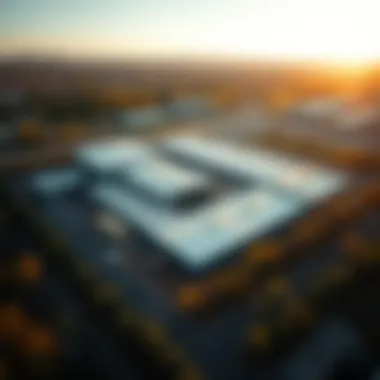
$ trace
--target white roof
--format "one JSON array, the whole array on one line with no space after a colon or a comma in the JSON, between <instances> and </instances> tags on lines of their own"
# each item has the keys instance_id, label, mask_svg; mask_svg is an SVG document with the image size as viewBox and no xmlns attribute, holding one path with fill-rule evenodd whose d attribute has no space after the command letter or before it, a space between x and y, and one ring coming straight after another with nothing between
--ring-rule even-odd
<instances>
[{"instance_id":1,"label":"white roof","mask_svg":"<svg viewBox=\"0 0 380 380\"><path fill-rule=\"evenodd\" d=\"M319 99L314 99L297 104L293 109L295 111L311 117L326 116L333 116L342 110L342 108L344 105L344 101L340 99L330 98L323 98Z\"/></svg>"},{"instance_id":2,"label":"white roof","mask_svg":"<svg viewBox=\"0 0 380 380\"><path fill-rule=\"evenodd\" d=\"M186 214L177 213L167 209L157 208L140 198L135 194L106 184L96 186L92 195L100 204L122 217L127 221L137 224L145 233L162 246L187 268L192 271L197 271L205 269L216 262L229 256L233 251L266 233L274 227L294 216L300 211L300 204L267 193L266 189L253 189L237 192L216 201L206 206Z\"/></svg>"},{"instance_id":3,"label":"white roof","mask_svg":"<svg viewBox=\"0 0 380 380\"><path fill-rule=\"evenodd\" d=\"M341 129L349 131L353 131L367 128L371 124L379 120L379 113L377 109L371 108L364 108L362 109L350 110L340 115L337 121L337 127Z\"/></svg>"},{"instance_id":4,"label":"white roof","mask_svg":"<svg viewBox=\"0 0 380 380\"><path fill-rule=\"evenodd\" d=\"M204 128L220 134L222 132L224 136L243 136L241 137L248 136L261 132L270 126L270 118L261 108L252 106L253 107L239 107L230 114L219 117L216 120L208 121Z\"/></svg>"},{"instance_id":5,"label":"white roof","mask_svg":"<svg viewBox=\"0 0 380 380\"><path fill-rule=\"evenodd\" d=\"M131 182L141 188L165 200L172 200L178 196L186 195L195 191L206 190L210 182L208 178L201 173L175 165L168 161L158 156L153 156L146 157L145 159L127 167L121 173L126 180Z\"/></svg>"},{"instance_id":6,"label":"white roof","mask_svg":"<svg viewBox=\"0 0 380 380\"><path fill-rule=\"evenodd\" d=\"M238 176L253 181L263 182L293 193L307 200L320 199L331 195L345 187L348 180L343 173L298 160L272 152L260 149L250 150L230 144L192 137L180 137L171 139L164 143L165 147L170 151L174 152L198 163L234 176Z\"/></svg>"},{"instance_id":7,"label":"white roof","mask_svg":"<svg viewBox=\"0 0 380 380\"><path fill-rule=\"evenodd\" d=\"M193 117L205 115L205 114L210 112L213 108L210 102L205 99L199 98L187 98L183 99L177 100L170 104L170 109L176 116L181 117Z\"/></svg>"},{"instance_id":8,"label":"white roof","mask_svg":"<svg viewBox=\"0 0 380 380\"><path fill-rule=\"evenodd\" d=\"M164 110L158 107L145 107L147 108L138 109L125 112L123 116L123 121L128 128L133 129L140 129L151 128L157 126L166 122L167 121L167 117Z\"/></svg>"},{"instance_id":9,"label":"white roof","mask_svg":"<svg viewBox=\"0 0 380 380\"><path fill-rule=\"evenodd\" d=\"M109 141L96 142L83 145L77 151L75 157L78 164L83 165L97 171L102 171L112 169L118 166L129 164L148 154L148 147L141 143L136 141L107 140Z\"/></svg>"},{"instance_id":10,"label":"white roof","mask_svg":"<svg viewBox=\"0 0 380 380\"><path fill-rule=\"evenodd\" d=\"M135 224L148 236L176 258L191 271L200 271L227 257L237 249L268 233L276 226L284 223L315 203L345 189L348 179L343 173L260 149L252 150L224 142L219 142L193 137L181 137L168 139L163 143L167 150L187 158L219 173L222 172L248 179L246 186L239 190L234 190L223 197L219 197L200 207L182 212L170 207L165 207L159 202L149 202L136 191L120 184L101 181L91 189L91 196L108 211L118 216L127 223ZM116 167L121 174L128 180L160 197L168 199L196 189L206 189L209 185L209 177L205 171L197 172L176 166L138 142L120 143L113 143L89 145L78 154L81 159L94 167L107 169Z\"/></svg>"},{"instance_id":11,"label":"white roof","mask_svg":"<svg viewBox=\"0 0 380 380\"><path fill-rule=\"evenodd\" d=\"M44 170L40 172L35 175L32 181L32 186L34 190L42 194L49 196L53 196L61 193L68 190L72 189L79 181L79 177L77 172L73 169L63 169L61 170Z\"/></svg>"}]
</instances>

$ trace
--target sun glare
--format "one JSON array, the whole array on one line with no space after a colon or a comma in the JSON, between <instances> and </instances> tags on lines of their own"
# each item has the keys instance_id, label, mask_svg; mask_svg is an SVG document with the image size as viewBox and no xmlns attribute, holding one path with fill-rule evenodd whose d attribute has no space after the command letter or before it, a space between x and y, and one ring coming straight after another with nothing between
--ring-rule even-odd
<instances>
[{"instance_id":1,"label":"sun glare","mask_svg":"<svg viewBox=\"0 0 380 380\"><path fill-rule=\"evenodd\" d=\"M247 57L270 56L293 59L305 59L334 61L344 63L353 68L380 59L380 45L375 43L377 21L372 13L365 11L364 6L347 4L341 0L321 6L316 5L310 6L299 0L288 0L294 3L292 7L277 10L272 8L263 9L259 16L242 15L230 22L226 21L213 24L204 35L198 36L192 41L192 45L206 51L220 54Z\"/></svg>"}]
</instances>

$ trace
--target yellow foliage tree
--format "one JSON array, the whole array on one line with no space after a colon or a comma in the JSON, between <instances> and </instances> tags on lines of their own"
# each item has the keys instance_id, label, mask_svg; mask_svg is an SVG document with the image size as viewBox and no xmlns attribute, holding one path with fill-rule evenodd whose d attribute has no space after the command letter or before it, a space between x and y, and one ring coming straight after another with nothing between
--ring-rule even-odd
<instances>
[{"instance_id":1,"label":"yellow foliage tree","mask_svg":"<svg viewBox=\"0 0 380 380\"><path fill-rule=\"evenodd\" d=\"M282 91L278 91L271 94L269 95L268 104L269 108L273 110L275 112L280 112L289 107L294 103L295 99L295 98L290 92Z\"/></svg>"},{"instance_id":2,"label":"yellow foliage tree","mask_svg":"<svg viewBox=\"0 0 380 380\"><path fill-rule=\"evenodd\" d=\"M35 122L30 120L25 120L20 124L19 131L19 137L22 141L31 142L35 142L41 139L42 135L41 128L42 127Z\"/></svg>"}]
</instances>

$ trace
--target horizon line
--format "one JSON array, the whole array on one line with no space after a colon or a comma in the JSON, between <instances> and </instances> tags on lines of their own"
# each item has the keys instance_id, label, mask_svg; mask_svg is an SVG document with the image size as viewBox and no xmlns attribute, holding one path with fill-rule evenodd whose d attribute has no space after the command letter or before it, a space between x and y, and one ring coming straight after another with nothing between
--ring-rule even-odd
<instances>
[{"instance_id":1,"label":"horizon line","mask_svg":"<svg viewBox=\"0 0 380 380\"><path fill-rule=\"evenodd\" d=\"M208 54L194 54L194 53L174 55L126 55L120 56L114 55L110 56L102 55L80 55L60 53L26 53L18 52L4 53L0 52L0 62L13 61L21 62L33 61L40 62L58 61L64 63L128 63L165 64L199 64L217 64L221 65L230 64L258 64L262 63L285 64L299 64L343 66L375 66L380 65L380 59L364 60L366 61L321 57L311 57L274 55L264 55L260 54L249 56L241 56L230 54L216 54L212 53Z\"/></svg>"}]
</instances>

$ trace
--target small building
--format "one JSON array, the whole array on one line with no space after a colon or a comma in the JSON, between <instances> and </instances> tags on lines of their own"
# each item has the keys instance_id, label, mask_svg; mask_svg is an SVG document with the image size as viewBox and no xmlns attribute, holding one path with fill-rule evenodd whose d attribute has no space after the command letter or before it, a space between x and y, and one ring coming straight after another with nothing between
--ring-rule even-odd
<instances>
[{"instance_id":1,"label":"small building","mask_svg":"<svg viewBox=\"0 0 380 380\"><path fill-rule=\"evenodd\" d=\"M125 166L120 173L123 179L127 185L136 189L140 194L145 195L151 200L163 204L168 207L188 207L193 206L205 199L210 191L210 179L204 174L173 163L158 155L151 155L131 165Z\"/></svg>"},{"instance_id":2,"label":"small building","mask_svg":"<svg viewBox=\"0 0 380 380\"><path fill-rule=\"evenodd\" d=\"M111 139L106 141L88 143L79 147L74 154L74 159L79 167L90 173L97 174L105 174L118 168L122 168L126 165L138 160L148 154L148 149L146 145L134 140L122 140Z\"/></svg>"},{"instance_id":3,"label":"small building","mask_svg":"<svg viewBox=\"0 0 380 380\"><path fill-rule=\"evenodd\" d=\"M66 168L58 171L47 169L41 171L36 174L33 178L32 184L33 190L41 198L54 198L59 196L65 193L70 192L78 186L80 178L78 173L75 169L71 168Z\"/></svg>"},{"instance_id":4,"label":"small building","mask_svg":"<svg viewBox=\"0 0 380 380\"><path fill-rule=\"evenodd\" d=\"M291 120L289 122L304 123L311 126L316 125L321 125L322 122L326 128L331 123L335 121L337 116L342 112L345 107L345 101L341 99L331 98L323 98L321 99L315 99L303 102L296 105L290 109L287 113L287 118Z\"/></svg>"},{"instance_id":5,"label":"small building","mask_svg":"<svg viewBox=\"0 0 380 380\"><path fill-rule=\"evenodd\" d=\"M156 106L153 107L147 107L139 109L131 110L126 111L121 114L120 121L120 126L122 131L139 132L143 132L152 130L161 126L170 121L166 112L163 108Z\"/></svg>"},{"instance_id":6,"label":"small building","mask_svg":"<svg viewBox=\"0 0 380 380\"><path fill-rule=\"evenodd\" d=\"M215 107L213 106L211 102L201 98L185 98L176 100L168 104L167 109L169 117L172 119L181 121L190 120L201 118L214 115L216 111Z\"/></svg>"}]
</instances>

